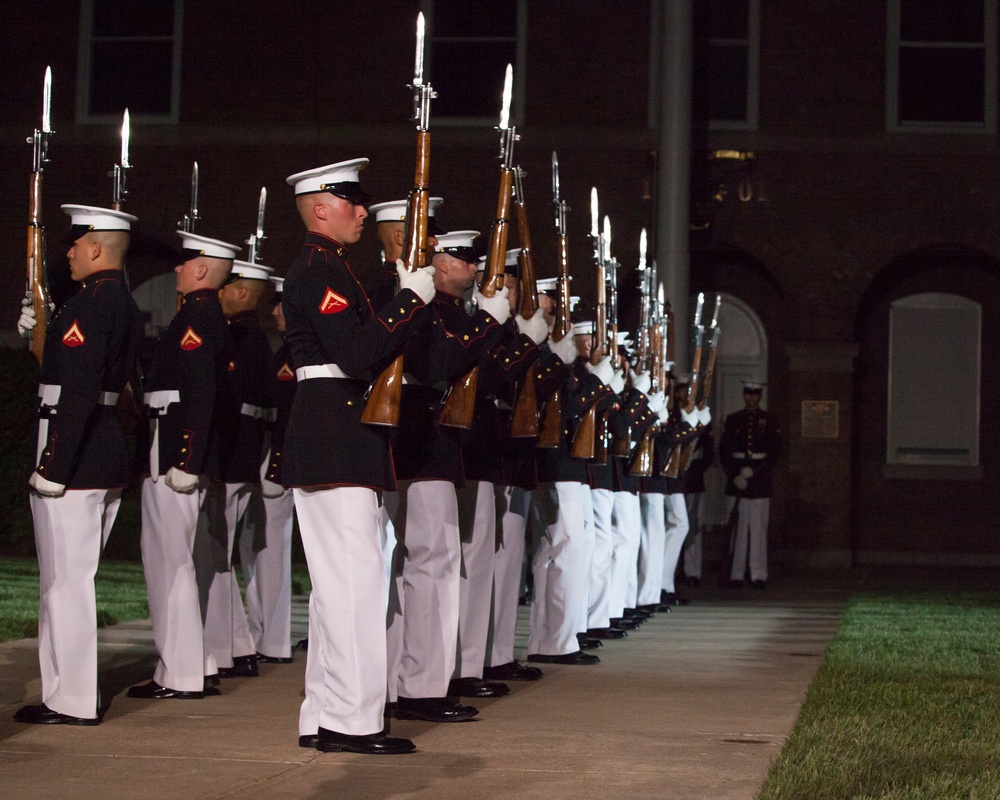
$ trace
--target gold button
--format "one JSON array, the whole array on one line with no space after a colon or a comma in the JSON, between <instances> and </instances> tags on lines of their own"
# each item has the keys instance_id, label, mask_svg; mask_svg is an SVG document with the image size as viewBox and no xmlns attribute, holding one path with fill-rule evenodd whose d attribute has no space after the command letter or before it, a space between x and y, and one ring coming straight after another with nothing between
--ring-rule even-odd
<instances>
[{"instance_id":1,"label":"gold button","mask_svg":"<svg viewBox=\"0 0 1000 800\"><path fill-rule=\"evenodd\" d=\"M182 448L181 451L182 453L186 453L187 452L187 448Z\"/></svg>"},{"instance_id":2,"label":"gold button","mask_svg":"<svg viewBox=\"0 0 1000 800\"><path fill-rule=\"evenodd\" d=\"M469 338L469 336L468 335L464 335L463 338L463 340L467 341Z\"/></svg>"},{"instance_id":3,"label":"gold button","mask_svg":"<svg viewBox=\"0 0 1000 800\"><path fill-rule=\"evenodd\" d=\"M388 322L392 323L393 322L393 318L390 317L388 320Z\"/></svg>"}]
</instances>

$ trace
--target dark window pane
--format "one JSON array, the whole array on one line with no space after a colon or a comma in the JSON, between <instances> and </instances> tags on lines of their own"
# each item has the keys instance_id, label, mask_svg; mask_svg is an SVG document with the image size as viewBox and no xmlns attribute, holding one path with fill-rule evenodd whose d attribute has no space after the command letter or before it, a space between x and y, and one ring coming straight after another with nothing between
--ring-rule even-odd
<instances>
[{"instance_id":1,"label":"dark window pane","mask_svg":"<svg viewBox=\"0 0 1000 800\"><path fill-rule=\"evenodd\" d=\"M517 32L517 0L491 0L487 3L473 2L469 0L434 0L433 36L472 36L495 37L515 37Z\"/></svg>"},{"instance_id":2,"label":"dark window pane","mask_svg":"<svg viewBox=\"0 0 1000 800\"><path fill-rule=\"evenodd\" d=\"M171 89L173 45L169 42L139 43L99 43L94 43L91 68L91 86L90 113L95 114L119 114L128 106L131 114L168 114L171 110Z\"/></svg>"},{"instance_id":3,"label":"dark window pane","mask_svg":"<svg viewBox=\"0 0 1000 800\"><path fill-rule=\"evenodd\" d=\"M721 46L715 45L710 48L710 59L709 112L711 120L745 121L747 117L748 71L747 64L748 54L746 46Z\"/></svg>"},{"instance_id":4,"label":"dark window pane","mask_svg":"<svg viewBox=\"0 0 1000 800\"><path fill-rule=\"evenodd\" d=\"M514 42L460 43L437 44L434 48L432 82L438 98L433 101L432 111L435 116L456 117L495 117L499 120L506 66L516 60L516 46Z\"/></svg>"},{"instance_id":5,"label":"dark window pane","mask_svg":"<svg viewBox=\"0 0 1000 800\"><path fill-rule=\"evenodd\" d=\"M174 29L174 0L94 0L93 11L93 32L94 37L123 36L172 36Z\"/></svg>"},{"instance_id":6,"label":"dark window pane","mask_svg":"<svg viewBox=\"0 0 1000 800\"><path fill-rule=\"evenodd\" d=\"M984 52L980 49L939 49L905 47L900 49L899 78L899 122L953 122L984 123Z\"/></svg>"},{"instance_id":7,"label":"dark window pane","mask_svg":"<svg viewBox=\"0 0 1000 800\"><path fill-rule=\"evenodd\" d=\"M709 11L708 34L711 39L732 39L747 40L749 31L749 0L711 0L709 4Z\"/></svg>"},{"instance_id":8,"label":"dark window pane","mask_svg":"<svg viewBox=\"0 0 1000 800\"><path fill-rule=\"evenodd\" d=\"M984 42L984 0L900 0L901 41Z\"/></svg>"}]
</instances>

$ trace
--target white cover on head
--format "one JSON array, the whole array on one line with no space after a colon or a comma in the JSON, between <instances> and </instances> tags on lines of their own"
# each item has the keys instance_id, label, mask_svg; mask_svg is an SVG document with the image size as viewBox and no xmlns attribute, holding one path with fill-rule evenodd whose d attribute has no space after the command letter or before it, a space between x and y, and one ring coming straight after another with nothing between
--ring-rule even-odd
<instances>
[{"instance_id":1,"label":"white cover on head","mask_svg":"<svg viewBox=\"0 0 1000 800\"><path fill-rule=\"evenodd\" d=\"M283 284L285 279L283 277L269 276L269 279L273 285L275 293L281 293L283 290Z\"/></svg>"},{"instance_id":2,"label":"white cover on head","mask_svg":"<svg viewBox=\"0 0 1000 800\"><path fill-rule=\"evenodd\" d=\"M137 217L117 210L73 204L64 204L60 207L70 216L72 225L86 226L95 231L113 231L118 230L129 231L132 223L137 222Z\"/></svg>"},{"instance_id":3,"label":"white cover on head","mask_svg":"<svg viewBox=\"0 0 1000 800\"><path fill-rule=\"evenodd\" d=\"M238 260L234 260L233 266L230 275L230 280L243 279L268 280L273 272L273 268L258 264Z\"/></svg>"},{"instance_id":4,"label":"white cover on head","mask_svg":"<svg viewBox=\"0 0 1000 800\"><path fill-rule=\"evenodd\" d=\"M591 335L594 333L595 325L594 321L581 321L573 324L572 331L574 335Z\"/></svg>"},{"instance_id":5,"label":"white cover on head","mask_svg":"<svg viewBox=\"0 0 1000 800\"><path fill-rule=\"evenodd\" d=\"M558 278L550 278L536 279L537 292L556 291L558 287Z\"/></svg>"},{"instance_id":6,"label":"white cover on head","mask_svg":"<svg viewBox=\"0 0 1000 800\"><path fill-rule=\"evenodd\" d=\"M480 232L472 230L462 230L460 231L454 231L442 234L436 237L438 241L436 249L438 251L446 250L448 248L474 248L474 240L480 236ZM478 260L485 265L485 258Z\"/></svg>"},{"instance_id":7,"label":"white cover on head","mask_svg":"<svg viewBox=\"0 0 1000 800\"><path fill-rule=\"evenodd\" d=\"M370 160L366 158L357 158L328 165L296 173L286 178L286 182L294 187L294 193L297 195L324 191L328 185L344 182L359 182L359 173Z\"/></svg>"},{"instance_id":8,"label":"white cover on head","mask_svg":"<svg viewBox=\"0 0 1000 800\"><path fill-rule=\"evenodd\" d=\"M182 247L187 250L199 251L204 256L223 259L234 260L241 248L237 246L215 239L184 231L177 231L177 235L181 238Z\"/></svg>"},{"instance_id":9,"label":"white cover on head","mask_svg":"<svg viewBox=\"0 0 1000 800\"><path fill-rule=\"evenodd\" d=\"M505 265L508 267L517 265L519 256L521 251L520 247L517 248L506 250Z\"/></svg>"}]
</instances>

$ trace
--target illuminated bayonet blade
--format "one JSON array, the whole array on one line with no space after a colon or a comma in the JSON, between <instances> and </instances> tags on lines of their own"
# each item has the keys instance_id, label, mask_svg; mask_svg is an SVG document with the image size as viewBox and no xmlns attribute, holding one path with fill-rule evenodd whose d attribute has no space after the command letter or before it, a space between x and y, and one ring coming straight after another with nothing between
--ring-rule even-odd
<instances>
[{"instance_id":1,"label":"illuminated bayonet blade","mask_svg":"<svg viewBox=\"0 0 1000 800\"><path fill-rule=\"evenodd\" d=\"M193 164L191 183L191 197L190 210L192 218L192 222L198 218L198 194L199 172L197 160Z\"/></svg>"},{"instance_id":2,"label":"illuminated bayonet blade","mask_svg":"<svg viewBox=\"0 0 1000 800\"><path fill-rule=\"evenodd\" d=\"M701 323L704 303L704 292L699 292L697 300L696 309L694 319L694 324L695 328L701 327Z\"/></svg>"},{"instance_id":3,"label":"illuminated bayonet blade","mask_svg":"<svg viewBox=\"0 0 1000 800\"><path fill-rule=\"evenodd\" d=\"M552 166L552 181L553 201L558 204L560 197L559 162L556 151L553 151L551 160Z\"/></svg>"},{"instance_id":4,"label":"illuminated bayonet blade","mask_svg":"<svg viewBox=\"0 0 1000 800\"><path fill-rule=\"evenodd\" d=\"M502 102L502 106L499 123L500 130L507 130L509 126L510 105L511 101L513 73L512 69L512 65L508 63L505 74Z\"/></svg>"},{"instance_id":5,"label":"illuminated bayonet blade","mask_svg":"<svg viewBox=\"0 0 1000 800\"><path fill-rule=\"evenodd\" d=\"M258 239L264 239L264 234L263 230L266 200L266 187L262 187L260 195L258 210L256 234L255 234Z\"/></svg>"},{"instance_id":6,"label":"illuminated bayonet blade","mask_svg":"<svg viewBox=\"0 0 1000 800\"><path fill-rule=\"evenodd\" d=\"M43 86L43 101L42 122L41 133L51 133L51 67L47 66L44 77Z\"/></svg>"},{"instance_id":7,"label":"illuminated bayonet blade","mask_svg":"<svg viewBox=\"0 0 1000 800\"><path fill-rule=\"evenodd\" d=\"M639 254L639 262L638 269L642 271L646 270L647 244L647 233L645 228L642 228L640 233Z\"/></svg>"},{"instance_id":8,"label":"illuminated bayonet blade","mask_svg":"<svg viewBox=\"0 0 1000 800\"><path fill-rule=\"evenodd\" d=\"M604 259L609 262L611 261L611 226L609 217L605 214L603 221Z\"/></svg>"},{"instance_id":9,"label":"illuminated bayonet blade","mask_svg":"<svg viewBox=\"0 0 1000 800\"><path fill-rule=\"evenodd\" d=\"M721 293L716 293L715 304L711 325L711 328L717 329L718 321L719 314L722 300L721 299Z\"/></svg>"},{"instance_id":10,"label":"illuminated bayonet blade","mask_svg":"<svg viewBox=\"0 0 1000 800\"><path fill-rule=\"evenodd\" d=\"M129 110L126 108L123 115L123 121L121 131L122 144L121 145L121 151L120 166L125 169L130 167L129 158L130 126Z\"/></svg>"},{"instance_id":11,"label":"illuminated bayonet blade","mask_svg":"<svg viewBox=\"0 0 1000 800\"><path fill-rule=\"evenodd\" d=\"M417 17L416 34L416 49L413 88L423 86L424 51L425 25L423 12L419 12Z\"/></svg>"},{"instance_id":12,"label":"illuminated bayonet blade","mask_svg":"<svg viewBox=\"0 0 1000 800\"><path fill-rule=\"evenodd\" d=\"M598 206L598 196L596 187L592 187L591 194L591 215L592 221L591 236L596 239L599 235Z\"/></svg>"}]
</instances>

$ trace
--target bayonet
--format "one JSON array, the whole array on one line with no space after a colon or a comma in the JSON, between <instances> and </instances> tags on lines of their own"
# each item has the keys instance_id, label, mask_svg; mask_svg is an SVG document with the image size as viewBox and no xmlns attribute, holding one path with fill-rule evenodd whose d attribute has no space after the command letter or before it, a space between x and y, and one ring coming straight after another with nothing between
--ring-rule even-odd
<instances>
[{"instance_id":1,"label":"bayonet","mask_svg":"<svg viewBox=\"0 0 1000 800\"><path fill-rule=\"evenodd\" d=\"M255 231L245 242L249 247L249 256L248 260L252 263L260 263L261 257L260 250L262 241L266 238L263 231L266 199L266 187L262 187L258 206L257 223Z\"/></svg>"},{"instance_id":2,"label":"bayonet","mask_svg":"<svg viewBox=\"0 0 1000 800\"><path fill-rule=\"evenodd\" d=\"M198 196L199 170L197 161L195 161L192 167L190 205L189 210L178 224L181 229L186 232L193 233L195 230L196 223L199 218L198 205Z\"/></svg>"},{"instance_id":3,"label":"bayonet","mask_svg":"<svg viewBox=\"0 0 1000 800\"><path fill-rule=\"evenodd\" d=\"M126 172L131 166L129 159L130 131L130 123L129 112L127 107L124 112L121 130L121 142L120 159L109 175L113 178L112 197L112 209L121 210L127 194L126 183Z\"/></svg>"},{"instance_id":4,"label":"bayonet","mask_svg":"<svg viewBox=\"0 0 1000 800\"><path fill-rule=\"evenodd\" d=\"M710 327L715 330L718 325L718 319L722 301L721 293L717 293L716 296L712 319Z\"/></svg>"}]
</instances>

